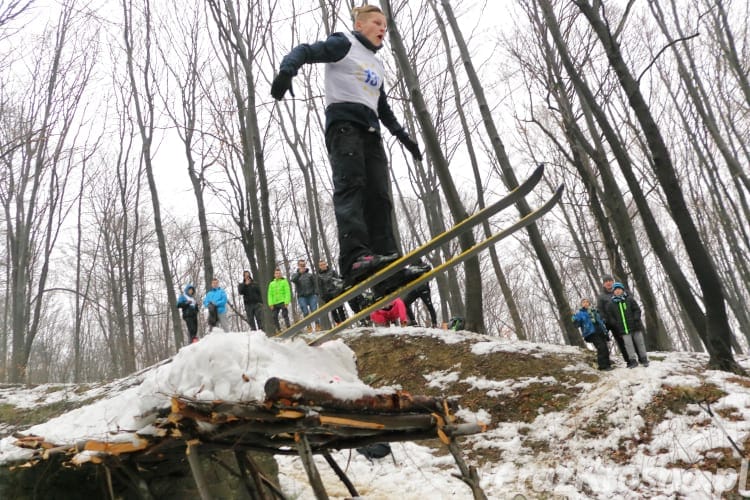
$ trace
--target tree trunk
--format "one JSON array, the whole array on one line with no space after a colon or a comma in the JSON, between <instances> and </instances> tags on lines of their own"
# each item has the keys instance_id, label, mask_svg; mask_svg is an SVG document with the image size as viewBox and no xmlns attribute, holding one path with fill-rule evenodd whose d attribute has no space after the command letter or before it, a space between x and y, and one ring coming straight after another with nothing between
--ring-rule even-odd
<instances>
[{"instance_id":1,"label":"tree trunk","mask_svg":"<svg viewBox=\"0 0 750 500\"><path fill-rule=\"evenodd\" d=\"M503 175L506 188L512 190L518 186L518 182L496 127L484 94L484 90L472 63L468 48L459 27L448 0L442 0L442 6L457 43L466 72L477 100L480 112L488 135ZM566 297L565 290L554 264L547 250L541 234L535 223L526 228L533 247L544 273L551 294L554 298L559 317L567 319L571 316L572 311ZM561 321L563 338L567 344L584 347L584 342L571 321ZM527 202L523 200L516 204L523 217L531 211Z\"/></svg>"},{"instance_id":2,"label":"tree trunk","mask_svg":"<svg viewBox=\"0 0 750 500\"><path fill-rule=\"evenodd\" d=\"M154 124L154 96L151 86L151 55L150 51L151 35L151 20L150 1L146 0L143 13L145 24L144 30L145 44L145 53L141 62L143 69L141 73L143 88L140 88L136 79L134 57L133 9L131 0L123 0L122 6L124 19L123 36L125 44L127 68L131 86L133 90L133 104L135 109L138 127L142 139L141 156L147 177L152 202L154 222L154 228L157 238L161 265L164 276L168 307L172 318L172 329L176 350L183 346L183 339L180 322L179 312L176 306L175 288L173 278L170 271L169 261L161 218L161 209L153 170L151 144L153 138ZM130 345L132 351L128 353L128 367L135 368L134 351L135 345Z\"/></svg>"},{"instance_id":3,"label":"tree trunk","mask_svg":"<svg viewBox=\"0 0 750 500\"><path fill-rule=\"evenodd\" d=\"M615 72L645 135L651 153L654 171L667 199L671 214L676 224L701 289L706 310L707 334L707 347L710 355L709 366L716 369L740 373L745 372L734 360L731 347L732 335L725 307L724 294L718 274L691 216L681 190L680 183L672 163L671 157L660 131L640 90L638 83L631 73L622 57L619 46L611 32L594 7L584 0L573 0L587 19L606 51L609 62Z\"/></svg>"},{"instance_id":4,"label":"tree trunk","mask_svg":"<svg viewBox=\"0 0 750 500\"><path fill-rule=\"evenodd\" d=\"M380 0L381 7L386 14L389 36L399 69L403 75L410 92L412 104L415 109L417 118L420 124L426 148L433 162L455 224L468 217L467 213L461 202L460 198L450 173L448 163L440 148L440 144L429 111L419 88L419 82L415 71L411 66L405 47L391 10L389 0ZM478 256L465 261L465 277L467 285L465 289L465 313L466 329L480 333L485 333L485 328L483 316L482 281L481 271ZM466 232L460 238L461 248L465 250L476 244L472 233Z\"/></svg>"},{"instance_id":5,"label":"tree trunk","mask_svg":"<svg viewBox=\"0 0 750 500\"><path fill-rule=\"evenodd\" d=\"M471 135L471 131L463 109L464 105L461 99L461 94L455 69L455 64L452 58L450 44L445 27L434 0L430 0L429 4L433 11L446 53L448 71L450 72L457 112L463 132L466 147L472 167L474 177L479 210L484 209L486 205L484 197L480 173ZM514 332L519 340L528 340L523 321L521 317L518 305L513 295L495 249L493 245L489 250L491 262L509 312L514 328ZM483 221L483 228L485 237L489 237L492 233L489 221Z\"/></svg>"}]
</instances>

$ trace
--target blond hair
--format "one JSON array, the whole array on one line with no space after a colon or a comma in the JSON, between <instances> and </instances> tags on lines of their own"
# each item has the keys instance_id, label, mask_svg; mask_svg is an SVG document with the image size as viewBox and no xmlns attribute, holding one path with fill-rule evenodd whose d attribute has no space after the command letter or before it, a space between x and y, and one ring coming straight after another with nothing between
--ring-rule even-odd
<instances>
[{"instance_id":1,"label":"blond hair","mask_svg":"<svg viewBox=\"0 0 750 500\"><path fill-rule=\"evenodd\" d=\"M358 21L362 21L368 16L373 13L376 13L384 15L383 11L378 7L374 5L364 5L359 7L355 7L352 11L352 16L355 22Z\"/></svg>"}]
</instances>

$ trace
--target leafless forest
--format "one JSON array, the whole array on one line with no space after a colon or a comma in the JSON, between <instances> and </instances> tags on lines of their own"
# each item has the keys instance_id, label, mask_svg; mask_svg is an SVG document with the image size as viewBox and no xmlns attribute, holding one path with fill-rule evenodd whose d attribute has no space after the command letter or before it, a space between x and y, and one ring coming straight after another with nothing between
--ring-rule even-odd
<instances>
[{"instance_id":1,"label":"leafless forest","mask_svg":"<svg viewBox=\"0 0 750 500\"><path fill-rule=\"evenodd\" d=\"M564 202L541 222L435 282L431 288L442 321L462 314L473 331L511 339L583 345L569 318L582 297L596 297L601 275L610 273L627 284L644 309L648 348L709 352L710 367L739 372L733 356L747 351L750 338L750 224L750 75L749 1L741 0L509 0L501 2L429 0L379 0L389 19L388 41L380 53L390 71L386 86L393 110L427 154L419 165L386 131L400 246L409 251L518 185L540 162L546 165L545 180L526 201L502 213L472 235L429 256L433 265L512 221L550 196L555 185L566 184ZM323 136L323 66L306 66L294 80L295 97L277 103L269 96L270 83L283 55L298 43L314 41L351 27L350 9L361 2L333 0L0 0L0 382L95 381L124 375L172 355L186 340L175 299L184 284L194 283L201 298L212 276L218 276L230 296L230 320L237 329L245 329L236 287L245 268L264 286L278 265L288 277L298 259L337 261L337 241L331 203L331 182Z\"/></svg>"}]
</instances>

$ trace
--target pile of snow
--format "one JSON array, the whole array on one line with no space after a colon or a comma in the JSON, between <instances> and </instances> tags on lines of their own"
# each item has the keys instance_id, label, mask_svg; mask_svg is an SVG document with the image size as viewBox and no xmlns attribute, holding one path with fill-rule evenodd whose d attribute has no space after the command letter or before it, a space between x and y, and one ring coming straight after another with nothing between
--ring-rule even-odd
<instances>
[{"instance_id":1,"label":"pile of snow","mask_svg":"<svg viewBox=\"0 0 750 500\"><path fill-rule=\"evenodd\" d=\"M282 343L269 339L262 332L242 333L224 333L218 330L197 343L184 347L171 361L144 372L139 383L110 396L25 430L22 434L41 436L48 442L58 445L73 444L82 440L122 442L134 439L136 434L148 435L158 409L169 408L172 396L181 396L207 401L261 401L265 399L264 384L271 376L302 384L311 389L324 390L339 399L355 399L365 396L391 392L388 388L374 389L358 379L354 353L340 340L329 342L320 347L311 347L301 340ZM15 438L11 436L0 440L0 464L30 458L31 451L14 446ZM0 401L10 404L29 405L39 401L42 392L38 389L17 398L7 390Z\"/></svg>"}]
</instances>

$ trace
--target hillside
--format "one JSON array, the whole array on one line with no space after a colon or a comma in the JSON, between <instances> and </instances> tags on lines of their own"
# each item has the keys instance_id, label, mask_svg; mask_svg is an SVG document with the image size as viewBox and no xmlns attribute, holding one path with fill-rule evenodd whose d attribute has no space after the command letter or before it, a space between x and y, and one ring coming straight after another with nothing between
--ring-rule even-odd
<instances>
[{"instance_id":1,"label":"hillside","mask_svg":"<svg viewBox=\"0 0 750 500\"><path fill-rule=\"evenodd\" d=\"M737 480L741 465L721 427L747 453L750 424L750 379L706 369L706 355L681 353L652 353L650 367L628 370L620 365L611 373L594 370L594 353L570 347L505 341L466 333L396 328L352 330L343 340L356 354L359 380L375 388L400 387L414 394L459 396L459 419L488 423L487 432L459 440L464 456L478 468L482 487L489 498L513 498L517 493L528 498L585 497L739 498ZM138 428L138 417L148 408L163 405L170 390L207 392L206 399L223 399L238 394L232 385L235 364L244 373L264 378L269 372L301 373L313 381L321 375L355 385L360 382L347 379L346 366L347 349L338 341L325 349L328 358L317 367L307 350L296 359L276 358L265 366L237 364L238 349L228 349L228 342L237 342L255 352L279 351L272 341L246 334L216 334L182 350L173 360L113 383L88 387L50 385L33 388L0 387L0 460L8 464L25 459L10 434L19 430L59 440L76 438L85 419L88 433L95 433L102 420L107 431ZM457 466L438 439L413 443L394 443L392 456L372 461L348 449L334 454L363 497L370 498L471 498L470 489L453 476ZM279 457L281 487L290 498L313 498L305 474L296 457ZM321 459L319 466L331 498L345 498L347 492ZM246 384L243 397L259 397ZM704 410L706 401L717 416L713 420ZM748 357L737 360L750 370ZM163 376L152 376L161 369L170 383L166 384ZM133 392L135 401L124 397Z\"/></svg>"}]
</instances>

